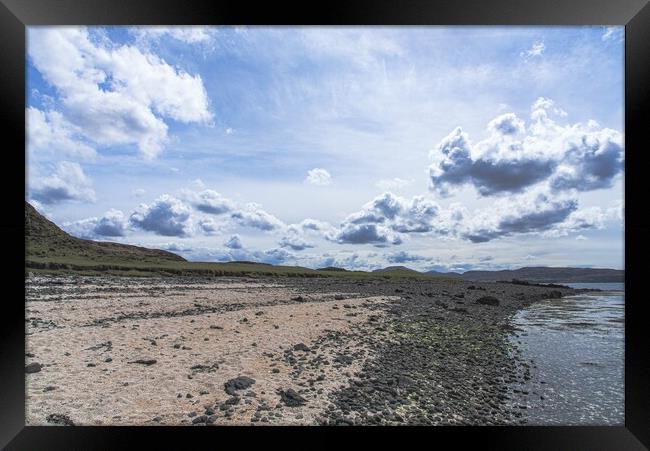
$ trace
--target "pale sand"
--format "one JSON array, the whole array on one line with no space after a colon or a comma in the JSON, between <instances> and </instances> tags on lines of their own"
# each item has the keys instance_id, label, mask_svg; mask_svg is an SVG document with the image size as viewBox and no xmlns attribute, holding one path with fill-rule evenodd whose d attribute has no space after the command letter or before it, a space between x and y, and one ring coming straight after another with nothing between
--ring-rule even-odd
<instances>
[{"instance_id":1,"label":"pale sand","mask_svg":"<svg viewBox=\"0 0 650 451\"><path fill-rule=\"evenodd\" d=\"M329 394L350 382L373 352L352 339L335 345L319 344L329 331L348 332L367 321L369 315L382 315L367 308L392 298L388 297L354 297L356 293L322 293L317 296L303 294L303 302L290 300L301 293L281 283L243 283L226 280L217 282L175 285L157 280L117 279L98 285L92 279L75 286L66 278L63 285L54 286L43 284L52 279L29 278L26 305L27 337L26 362L38 362L45 365L40 372L26 375L26 425L44 425L49 414L65 414L77 425L191 425L190 411L203 416L204 409L231 398L224 391L224 382L239 376L249 376L257 381L250 388L237 392L242 397L229 418L216 408L215 424L249 424L259 404L268 405L270 411L282 413L280 418L263 412L257 417L269 420L261 424L311 424L328 404ZM305 343L313 352L292 351L296 358L325 359L331 364L308 366L299 376L285 359L284 352L299 343ZM303 407L287 407L281 401L277 390L293 388L308 401ZM351 364L336 368L332 361L341 353L356 355ZM149 366L130 362L139 359L156 359L156 363ZM206 371L191 370L194 365L214 366L219 368ZM111 341L111 348L96 346ZM334 295L344 296L345 300L334 300ZM256 396L242 396L252 390ZM322 373L324 380L316 380Z\"/></svg>"}]
</instances>

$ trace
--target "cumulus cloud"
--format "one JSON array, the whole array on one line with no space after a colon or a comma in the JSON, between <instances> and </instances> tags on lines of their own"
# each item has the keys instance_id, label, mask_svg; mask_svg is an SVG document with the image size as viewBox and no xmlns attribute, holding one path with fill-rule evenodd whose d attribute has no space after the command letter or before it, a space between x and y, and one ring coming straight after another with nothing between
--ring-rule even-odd
<instances>
[{"instance_id":1,"label":"cumulus cloud","mask_svg":"<svg viewBox=\"0 0 650 451\"><path fill-rule=\"evenodd\" d=\"M425 233L434 231L436 227L436 220L440 209L436 203L421 196L415 196L409 201L387 191L364 205L360 211L353 213L346 218L335 232L330 232L325 236L329 239L340 243L359 244L401 244L403 240L402 233Z\"/></svg>"},{"instance_id":2,"label":"cumulus cloud","mask_svg":"<svg viewBox=\"0 0 650 451\"><path fill-rule=\"evenodd\" d=\"M309 248L315 247L305 239L303 235L299 229L289 225L286 235L281 238L279 242L280 247L285 248L289 248L295 251L301 251Z\"/></svg>"},{"instance_id":3,"label":"cumulus cloud","mask_svg":"<svg viewBox=\"0 0 650 451\"><path fill-rule=\"evenodd\" d=\"M274 216L262 209L260 205L255 203L248 203L243 208L236 211L231 214L231 218L235 220L238 224L242 226L254 228L265 231L270 231L284 228L284 223Z\"/></svg>"},{"instance_id":4,"label":"cumulus cloud","mask_svg":"<svg viewBox=\"0 0 650 451\"><path fill-rule=\"evenodd\" d=\"M190 235L191 225L192 225L190 208L181 201L169 195L165 194L154 201L151 205L141 204L137 210L131 214L129 221L132 226L143 230L153 232L159 235L183 237Z\"/></svg>"},{"instance_id":5,"label":"cumulus cloud","mask_svg":"<svg viewBox=\"0 0 650 451\"><path fill-rule=\"evenodd\" d=\"M331 239L341 244L373 244L377 245L388 244L393 244L395 245L403 243L401 237L393 233L386 227L378 226L377 224L369 223L364 224L344 223L338 231Z\"/></svg>"},{"instance_id":6,"label":"cumulus cloud","mask_svg":"<svg viewBox=\"0 0 650 451\"><path fill-rule=\"evenodd\" d=\"M243 247L241 240L239 236L240 235L235 234L230 237L225 243L224 241L224 246L230 249L242 249Z\"/></svg>"},{"instance_id":7,"label":"cumulus cloud","mask_svg":"<svg viewBox=\"0 0 650 451\"><path fill-rule=\"evenodd\" d=\"M95 192L92 185L92 181L86 175L78 163L63 161L57 164L54 174L48 177L41 177L37 175L31 177L30 184L31 197L43 204L49 205L67 201L95 202Z\"/></svg>"},{"instance_id":8,"label":"cumulus cloud","mask_svg":"<svg viewBox=\"0 0 650 451\"><path fill-rule=\"evenodd\" d=\"M120 237L124 237L128 228L128 222L123 212L115 209L110 209L101 217L93 217L69 223L64 224L64 228L74 235L83 238Z\"/></svg>"},{"instance_id":9,"label":"cumulus cloud","mask_svg":"<svg viewBox=\"0 0 650 451\"><path fill-rule=\"evenodd\" d=\"M319 168L315 168L308 171L308 174L304 182L314 185L323 186L331 184L331 175L327 170Z\"/></svg>"},{"instance_id":10,"label":"cumulus cloud","mask_svg":"<svg viewBox=\"0 0 650 451\"><path fill-rule=\"evenodd\" d=\"M103 39L96 39L83 27L61 27L43 28L37 27L28 30L28 50L31 61L47 82L56 88L65 118L87 139L101 146L124 145L135 144L145 158L154 158L161 152L167 140L168 126L163 119L167 118L186 123L207 123L213 118L208 109L208 98L200 76L194 76L168 64L157 55L130 45L116 45Z\"/></svg>"},{"instance_id":11,"label":"cumulus cloud","mask_svg":"<svg viewBox=\"0 0 650 451\"><path fill-rule=\"evenodd\" d=\"M551 116L563 117L567 114L549 99L539 97L532 106L530 123L527 125L513 113L503 114L488 123L488 137L476 143L471 142L468 135L459 126L442 140L430 154L432 164L429 169L430 189L447 196L451 188L467 184L473 185L482 196L488 196L507 193L520 193L541 182L548 182L553 192L572 191L586 191L610 187L616 175L622 171L624 164L622 134L618 131L601 127L594 121L563 126L557 123Z\"/></svg>"},{"instance_id":12,"label":"cumulus cloud","mask_svg":"<svg viewBox=\"0 0 650 451\"><path fill-rule=\"evenodd\" d=\"M42 111L34 107L30 107L26 109L26 121L27 143L30 152L48 152L73 156L88 159L95 157L96 153L95 149L86 142L81 135L80 130L67 121L60 112L52 110L46 111Z\"/></svg>"},{"instance_id":13,"label":"cumulus cloud","mask_svg":"<svg viewBox=\"0 0 650 451\"><path fill-rule=\"evenodd\" d=\"M213 218L209 217L207 218L200 218L197 223L199 229L203 234L208 235L216 235L222 232L222 229L226 226L224 223L218 222Z\"/></svg>"},{"instance_id":14,"label":"cumulus cloud","mask_svg":"<svg viewBox=\"0 0 650 451\"><path fill-rule=\"evenodd\" d=\"M515 234L522 234L547 231L564 222L579 207L576 199L564 199L550 198L545 192L521 196L516 199L503 200L496 203L488 209L477 214L467 226L467 230L462 232L462 237L476 243L486 242L498 238Z\"/></svg>"},{"instance_id":15,"label":"cumulus cloud","mask_svg":"<svg viewBox=\"0 0 650 451\"><path fill-rule=\"evenodd\" d=\"M386 259L390 263L403 263L414 262L431 261L431 258L409 253L405 251L400 251L387 255Z\"/></svg>"},{"instance_id":16,"label":"cumulus cloud","mask_svg":"<svg viewBox=\"0 0 650 451\"><path fill-rule=\"evenodd\" d=\"M188 200L195 208L202 212L210 214L218 215L229 212L235 208L233 202L214 190L207 189L199 192L184 190L182 194L184 198Z\"/></svg>"}]
</instances>

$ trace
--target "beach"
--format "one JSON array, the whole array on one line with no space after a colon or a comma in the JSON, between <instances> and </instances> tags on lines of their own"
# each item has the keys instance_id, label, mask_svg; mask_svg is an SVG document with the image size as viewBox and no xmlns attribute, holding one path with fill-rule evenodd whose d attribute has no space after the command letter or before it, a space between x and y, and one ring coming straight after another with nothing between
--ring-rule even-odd
<instances>
[{"instance_id":1,"label":"beach","mask_svg":"<svg viewBox=\"0 0 650 451\"><path fill-rule=\"evenodd\" d=\"M478 283L440 278L423 279L283 278L55 276L31 275L26 279L26 425L296 425L391 424L462 425L525 424L525 405L518 403L513 383L531 378L524 361L513 351L511 318L522 308L542 299L557 298L576 292L572 289L507 283Z\"/></svg>"}]
</instances>

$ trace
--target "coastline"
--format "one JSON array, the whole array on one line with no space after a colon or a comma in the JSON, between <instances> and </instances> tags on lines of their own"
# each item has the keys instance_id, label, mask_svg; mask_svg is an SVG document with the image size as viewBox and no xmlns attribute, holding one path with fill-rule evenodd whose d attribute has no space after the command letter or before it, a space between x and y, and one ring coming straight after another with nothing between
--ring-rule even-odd
<instances>
[{"instance_id":1,"label":"coastline","mask_svg":"<svg viewBox=\"0 0 650 451\"><path fill-rule=\"evenodd\" d=\"M27 279L27 364L35 362L44 365L42 371L26 375L28 424L105 424L216 424L437 424L442 425L523 424L526 415L510 406L517 394L509 391L509 383L529 377L516 360L507 339L512 329L511 318L518 310L544 298L572 294L578 290L452 280L360 280L325 278L280 280L259 278L175 278L139 280L126 278L40 277ZM225 384L244 376L256 380L251 386L226 392ZM155 360L151 365L133 362Z\"/></svg>"}]
</instances>

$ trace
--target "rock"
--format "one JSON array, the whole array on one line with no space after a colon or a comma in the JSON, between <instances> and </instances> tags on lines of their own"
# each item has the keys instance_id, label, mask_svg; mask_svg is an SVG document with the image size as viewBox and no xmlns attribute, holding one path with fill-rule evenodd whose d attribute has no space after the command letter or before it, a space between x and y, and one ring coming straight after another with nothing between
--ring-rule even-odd
<instances>
[{"instance_id":1,"label":"rock","mask_svg":"<svg viewBox=\"0 0 650 451\"><path fill-rule=\"evenodd\" d=\"M273 368L272 370L273 371L271 372L276 374L280 372L281 371L277 368Z\"/></svg>"},{"instance_id":2,"label":"rock","mask_svg":"<svg viewBox=\"0 0 650 451\"><path fill-rule=\"evenodd\" d=\"M335 295L334 298L336 300L343 300L346 298L342 295Z\"/></svg>"},{"instance_id":3,"label":"rock","mask_svg":"<svg viewBox=\"0 0 650 451\"><path fill-rule=\"evenodd\" d=\"M147 366L155 364L158 361L154 359L137 359L137 360L129 362L126 363L135 364L140 364L147 365Z\"/></svg>"},{"instance_id":4,"label":"rock","mask_svg":"<svg viewBox=\"0 0 650 451\"><path fill-rule=\"evenodd\" d=\"M305 300L302 296L295 296L297 297L292 297L291 299L292 301L296 301L301 302Z\"/></svg>"},{"instance_id":5,"label":"rock","mask_svg":"<svg viewBox=\"0 0 650 451\"><path fill-rule=\"evenodd\" d=\"M205 423L207 421L208 417L205 415L195 417L192 421L192 425L193 424Z\"/></svg>"},{"instance_id":6,"label":"rock","mask_svg":"<svg viewBox=\"0 0 650 451\"><path fill-rule=\"evenodd\" d=\"M296 407L304 405L306 403L306 399L299 395L295 390L291 389L281 390L280 393L281 399L287 407Z\"/></svg>"},{"instance_id":7,"label":"rock","mask_svg":"<svg viewBox=\"0 0 650 451\"><path fill-rule=\"evenodd\" d=\"M496 297L490 296L482 296L475 301L475 303L484 305L497 306L501 303L500 302Z\"/></svg>"},{"instance_id":8,"label":"rock","mask_svg":"<svg viewBox=\"0 0 650 451\"><path fill-rule=\"evenodd\" d=\"M231 395L235 395L236 390L240 390L248 388L256 382L254 379L244 376L240 376L236 378L231 379L224 384L224 389L227 394Z\"/></svg>"},{"instance_id":9,"label":"rock","mask_svg":"<svg viewBox=\"0 0 650 451\"><path fill-rule=\"evenodd\" d=\"M294 345L293 349L296 351L299 351L310 352L310 348L308 347L303 343L299 343L295 345Z\"/></svg>"},{"instance_id":10,"label":"rock","mask_svg":"<svg viewBox=\"0 0 650 451\"><path fill-rule=\"evenodd\" d=\"M54 413L56 414L51 414L46 417L46 420L48 423L69 426L74 426L74 423L67 415Z\"/></svg>"},{"instance_id":11,"label":"rock","mask_svg":"<svg viewBox=\"0 0 650 451\"><path fill-rule=\"evenodd\" d=\"M56 387L54 386L46 386L43 391L46 392L52 391L56 389Z\"/></svg>"},{"instance_id":12,"label":"rock","mask_svg":"<svg viewBox=\"0 0 650 451\"><path fill-rule=\"evenodd\" d=\"M28 374L40 372L43 366L40 363L34 362L28 364L25 368L25 372Z\"/></svg>"},{"instance_id":13,"label":"rock","mask_svg":"<svg viewBox=\"0 0 650 451\"><path fill-rule=\"evenodd\" d=\"M93 363L89 363L85 366L90 367L95 367L97 366Z\"/></svg>"},{"instance_id":14,"label":"rock","mask_svg":"<svg viewBox=\"0 0 650 451\"><path fill-rule=\"evenodd\" d=\"M110 357L106 358L104 361L105 363L109 363L112 362L113 359Z\"/></svg>"},{"instance_id":15,"label":"rock","mask_svg":"<svg viewBox=\"0 0 650 451\"><path fill-rule=\"evenodd\" d=\"M151 421L154 422L157 422L158 423L162 421L162 418L159 416L154 417Z\"/></svg>"}]
</instances>

